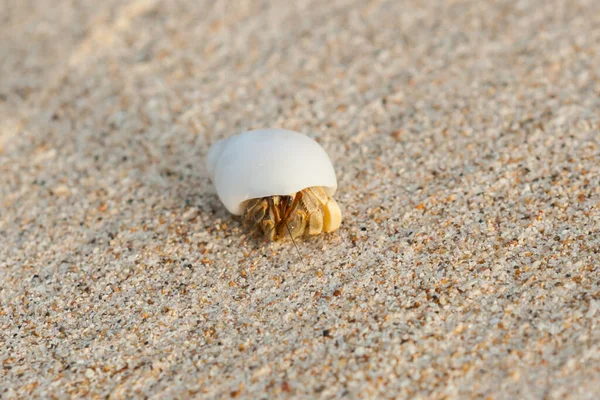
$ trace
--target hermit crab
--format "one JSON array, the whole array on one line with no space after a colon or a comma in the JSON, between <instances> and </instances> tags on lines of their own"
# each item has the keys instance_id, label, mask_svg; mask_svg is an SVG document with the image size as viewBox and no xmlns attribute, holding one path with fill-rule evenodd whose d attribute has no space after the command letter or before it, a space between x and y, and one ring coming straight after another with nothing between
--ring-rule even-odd
<instances>
[{"instance_id":1,"label":"hermit crab","mask_svg":"<svg viewBox=\"0 0 600 400\"><path fill-rule=\"evenodd\" d=\"M209 150L206 161L208 173L216 188L217 194L228 211L235 215L241 215L245 224L254 231L271 240L278 240L289 236L293 239L303 236L335 231L341 224L341 210L333 196L337 188L337 180L333 166L325 150L314 140L303 134L283 129L260 129L250 131L218 141Z\"/></svg>"}]
</instances>

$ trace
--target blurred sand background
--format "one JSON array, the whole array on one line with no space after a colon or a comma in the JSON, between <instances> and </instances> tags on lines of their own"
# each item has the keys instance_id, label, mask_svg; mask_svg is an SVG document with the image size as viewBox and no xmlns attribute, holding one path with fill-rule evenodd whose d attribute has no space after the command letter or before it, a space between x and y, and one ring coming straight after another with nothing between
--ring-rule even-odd
<instances>
[{"instance_id":1,"label":"blurred sand background","mask_svg":"<svg viewBox=\"0 0 600 400\"><path fill-rule=\"evenodd\" d=\"M5 0L0 3L0 398L83 398L472 398L593 399L600 391L600 2L596 0L299 1ZM318 140L333 158L339 181L338 199L346 216L340 232L298 243L304 262L290 243L267 244L250 237L220 204L206 175L203 158L210 144L220 138L257 127L281 127L301 131Z\"/></svg>"}]
</instances>

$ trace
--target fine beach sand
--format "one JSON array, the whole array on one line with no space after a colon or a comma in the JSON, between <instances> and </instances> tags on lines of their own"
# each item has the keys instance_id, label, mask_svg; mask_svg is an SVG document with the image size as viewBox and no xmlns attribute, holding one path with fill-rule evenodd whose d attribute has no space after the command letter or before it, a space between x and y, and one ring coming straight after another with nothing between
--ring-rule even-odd
<instances>
[{"instance_id":1,"label":"fine beach sand","mask_svg":"<svg viewBox=\"0 0 600 400\"><path fill-rule=\"evenodd\" d=\"M7 398L380 398L593 399L600 391L600 2L596 0L428 0L242 1L4 0L0 4L0 398ZM237 218L231 217L220 203L207 176L204 157L210 145L220 138L258 127L278 127L301 131L321 142L336 167L344 219L340 231L297 243L300 255L290 242L269 244L248 236Z\"/></svg>"}]
</instances>

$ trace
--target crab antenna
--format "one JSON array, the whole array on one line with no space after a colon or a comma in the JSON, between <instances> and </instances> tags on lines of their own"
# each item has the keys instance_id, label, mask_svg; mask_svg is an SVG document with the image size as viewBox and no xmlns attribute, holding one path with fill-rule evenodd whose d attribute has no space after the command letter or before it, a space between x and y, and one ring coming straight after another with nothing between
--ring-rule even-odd
<instances>
[{"instance_id":1,"label":"crab antenna","mask_svg":"<svg viewBox=\"0 0 600 400\"><path fill-rule=\"evenodd\" d=\"M302 255L292 235L288 225L287 221L284 221L285 225L294 245L297 251L302 264L305 268L307 267L305 263Z\"/></svg>"}]
</instances>

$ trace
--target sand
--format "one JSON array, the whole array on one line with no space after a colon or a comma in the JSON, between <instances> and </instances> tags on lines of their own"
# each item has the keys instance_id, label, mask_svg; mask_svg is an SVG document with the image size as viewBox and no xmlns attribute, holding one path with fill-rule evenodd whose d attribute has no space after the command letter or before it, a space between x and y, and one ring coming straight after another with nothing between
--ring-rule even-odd
<instances>
[{"instance_id":1,"label":"sand","mask_svg":"<svg viewBox=\"0 0 600 400\"><path fill-rule=\"evenodd\" d=\"M600 6L597 0L312 1L233 1L7 0L0 5L0 398L390 398L593 399L600 391ZM290 242L269 244L248 235L238 219L227 214L207 176L204 157L210 145L221 138L261 126L298 130L318 140L332 157L340 184L336 197L345 215L340 231L298 242L299 254Z\"/></svg>"}]
</instances>

